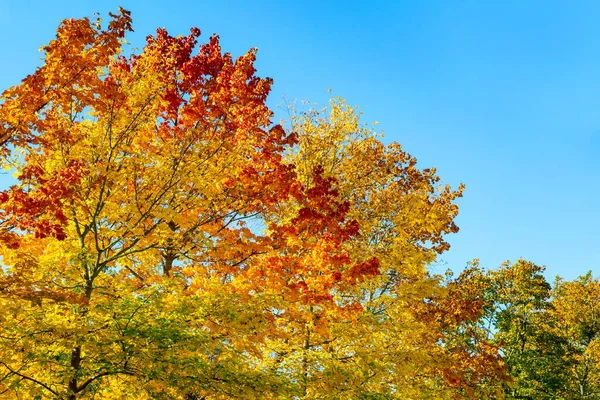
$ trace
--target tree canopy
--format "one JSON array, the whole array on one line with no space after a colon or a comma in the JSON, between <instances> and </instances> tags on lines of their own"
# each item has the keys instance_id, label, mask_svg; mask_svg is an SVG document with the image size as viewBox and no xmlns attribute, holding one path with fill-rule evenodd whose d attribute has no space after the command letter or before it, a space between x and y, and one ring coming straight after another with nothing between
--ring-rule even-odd
<instances>
[{"instance_id":1,"label":"tree canopy","mask_svg":"<svg viewBox=\"0 0 600 400\"><path fill-rule=\"evenodd\" d=\"M10 398L263 399L361 399L558 398L555 393L597 396L596 318L597 281L590 276L549 286L536 265L523 261L489 273L474 265L457 277L433 275L427 267L450 247L445 236L456 231L457 201L464 189L443 185L434 168L424 169L398 143L384 144L380 134L360 121L360 112L336 97L323 110L293 110L286 127L273 122L273 113L265 103L273 81L256 76L254 48L236 59L220 48L218 35L199 45L200 29L192 28L188 36L173 37L160 28L137 54L128 47L125 36L132 30L130 12L121 9L106 21L86 18L61 22L55 39L43 48L44 64L16 86L5 90L0 100L0 163L15 176L16 183L0 193L0 395Z\"/></svg>"}]
</instances>

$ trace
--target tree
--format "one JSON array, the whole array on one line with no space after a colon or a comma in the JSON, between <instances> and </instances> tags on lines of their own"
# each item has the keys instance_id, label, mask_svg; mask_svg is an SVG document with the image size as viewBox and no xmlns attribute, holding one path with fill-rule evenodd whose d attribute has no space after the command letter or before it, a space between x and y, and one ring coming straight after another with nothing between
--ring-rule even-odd
<instances>
[{"instance_id":1,"label":"tree","mask_svg":"<svg viewBox=\"0 0 600 400\"><path fill-rule=\"evenodd\" d=\"M504 388L507 398L522 399L557 399L566 378L562 355L564 351L563 340L557 333L552 301L552 288L543 275L544 268L526 260L521 259L512 264L506 262L496 271L490 271L485 278L488 283L486 298L486 319L489 323L488 329L496 344L500 346L512 381L504 383Z\"/></svg>"},{"instance_id":2,"label":"tree","mask_svg":"<svg viewBox=\"0 0 600 400\"><path fill-rule=\"evenodd\" d=\"M299 304L302 317L285 322L293 337L270 343L269 351L278 353L273 366L297 377L305 394L329 393L332 398L449 398L460 397L481 398L480 387L484 380L506 376L496 348L481 340L479 348L467 348L466 342L457 339L457 333L470 321L478 317L482 305L473 305L459 282L443 282L442 278L428 273L427 266L449 247L443 235L459 230L453 222L458 210L453 201L462 195L463 186L455 191L439 182L435 169L418 170L416 160L395 143L385 146L374 131L359 123L360 113L341 99L335 97L325 109L300 112L291 109L291 128L298 136L298 147L287 158L294 164L302 185L310 186L315 175L333 179L333 187L348 205L348 214L360 226L360 234L343 244L347 257L355 262L377 261L377 273L368 279L364 277L353 278L353 285L333 298L337 303L356 304L361 311L355 316L331 312L332 306L325 309ZM277 219L284 219L299 207L293 203L278 210ZM463 338L474 334L463 332Z\"/></svg>"},{"instance_id":3,"label":"tree","mask_svg":"<svg viewBox=\"0 0 600 400\"><path fill-rule=\"evenodd\" d=\"M125 34L132 29L129 12L122 9L105 26L100 19L64 20L54 40L44 47L44 65L1 96L0 113L3 166L15 173L17 184L0 193L0 252L3 268L0 277L0 304L5 311L0 320L0 394L36 398L323 398L410 398L424 395L452 397L466 377L460 369L484 357L494 364L498 359L472 349L456 355L446 340L474 315L467 308L455 310L452 324L438 316L456 295L425 269L448 246L444 234L458 231L453 221L458 211L454 201L463 191L440 185L434 169L418 170L415 160L394 143L386 147L370 130L359 127L358 114L339 100L332 101L330 118L312 112L294 118L291 132L271 123L272 113L264 104L272 81L254 76L255 49L236 59L221 51L218 36L197 47L198 28L185 37L173 37L160 28L139 54L126 55Z\"/></svg>"},{"instance_id":4,"label":"tree","mask_svg":"<svg viewBox=\"0 0 600 400\"><path fill-rule=\"evenodd\" d=\"M556 321L556 334L560 336L564 344L563 367L567 376L564 393L564 399L600 399L600 359L598 350L600 345L600 281L589 273L570 282L559 279L554 283L552 303Z\"/></svg>"},{"instance_id":5,"label":"tree","mask_svg":"<svg viewBox=\"0 0 600 400\"><path fill-rule=\"evenodd\" d=\"M590 273L570 282L557 278L553 286L548 283L543 274L545 268L521 259L513 264L505 263L497 271L480 271L470 279L484 283L479 292L483 297L486 311L480 322L486 322L488 335L501 350L511 379L502 383L504 394L511 399L594 399L599 397L599 361L597 353L599 326L598 327L600 284Z\"/></svg>"}]
</instances>

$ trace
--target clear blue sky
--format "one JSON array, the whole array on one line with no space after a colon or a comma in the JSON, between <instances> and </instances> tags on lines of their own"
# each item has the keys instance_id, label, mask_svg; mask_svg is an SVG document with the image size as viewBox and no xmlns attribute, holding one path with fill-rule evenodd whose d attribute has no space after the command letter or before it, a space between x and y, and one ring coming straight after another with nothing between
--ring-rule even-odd
<instances>
[{"instance_id":1,"label":"clear blue sky","mask_svg":"<svg viewBox=\"0 0 600 400\"><path fill-rule=\"evenodd\" d=\"M237 56L251 47L259 47L257 67L260 75L275 78L270 104L276 106L285 93L286 98L326 102L329 88L363 110L365 122L379 121L388 141L398 141L419 160L420 167L435 166L445 182L455 185L463 181L467 187L457 222L462 230L450 238L452 247L436 270L441 271L447 266L460 271L467 261L478 256L485 267L495 267L504 260L522 257L547 266L548 277L559 274L569 280L591 269L597 276L600 259L600 187L600 1L480 1L476 0L402 1L176 1L0 0L0 90L16 84L40 62L39 47L53 38L55 29L61 19L115 11L119 4L132 11L135 32L129 40L140 47L145 36L164 26L173 34L186 34L191 26L199 26L205 39L214 32L221 36L223 48Z\"/></svg>"}]
</instances>

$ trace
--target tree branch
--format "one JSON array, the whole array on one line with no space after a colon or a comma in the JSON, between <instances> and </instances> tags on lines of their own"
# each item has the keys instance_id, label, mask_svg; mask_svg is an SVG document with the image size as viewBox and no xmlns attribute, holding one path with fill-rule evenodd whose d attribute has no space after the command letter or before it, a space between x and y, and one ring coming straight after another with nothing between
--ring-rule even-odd
<instances>
[{"instance_id":1,"label":"tree branch","mask_svg":"<svg viewBox=\"0 0 600 400\"><path fill-rule=\"evenodd\" d=\"M0 360L0 364L4 366L6 368L13 374L18 376L25 380L27 380L39 385L49 391L56 396L58 396L58 392L52 389L47 385L41 382L36 379L22 374L17 371L14 370L5 363L1 361Z\"/></svg>"}]
</instances>

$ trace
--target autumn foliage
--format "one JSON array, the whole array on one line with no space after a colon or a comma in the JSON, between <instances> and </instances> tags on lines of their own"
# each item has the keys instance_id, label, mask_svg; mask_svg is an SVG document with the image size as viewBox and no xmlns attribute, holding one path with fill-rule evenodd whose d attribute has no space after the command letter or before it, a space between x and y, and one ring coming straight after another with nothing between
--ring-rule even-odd
<instances>
[{"instance_id":1,"label":"autumn foliage","mask_svg":"<svg viewBox=\"0 0 600 400\"><path fill-rule=\"evenodd\" d=\"M444 235L456 232L457 199L463 191L442 184L434 169L423 169L396 143L384 145L379 135L359 122L359 111L336 98L324 110L292 110L287 126L277 125L265 103L272 81L256 76L254 48L236 59L221 50L217 35L199 45L200 30L193 28L188 36L173 37L160 28L138 53L130 51L125 38L132 24L129 12L122 9L105 23L98 19L64 20L55 39L43 48L45 63L18 85L3 92L0 102L1 165L15 175L16 183L0 193L0 395L8 398L109 399L206 399L253 398L410 399L499 398L515 388L513 352L502 350L511 338L495 335L481 323L487 316L503 323L512 307L491 316L494 304L516 297L498 292L498 282L475 267L455 278L432 275L426 268L449 247ZM557 285L556 317L545 322L573 326L579 339L571 344L574 371L596 358L585 351L587 322L570 319L570 292L588 292L590 279L579 283ZM535 286L541 302L531 306L545 309L545 285Z\"/></svg>"}]
</instances>

